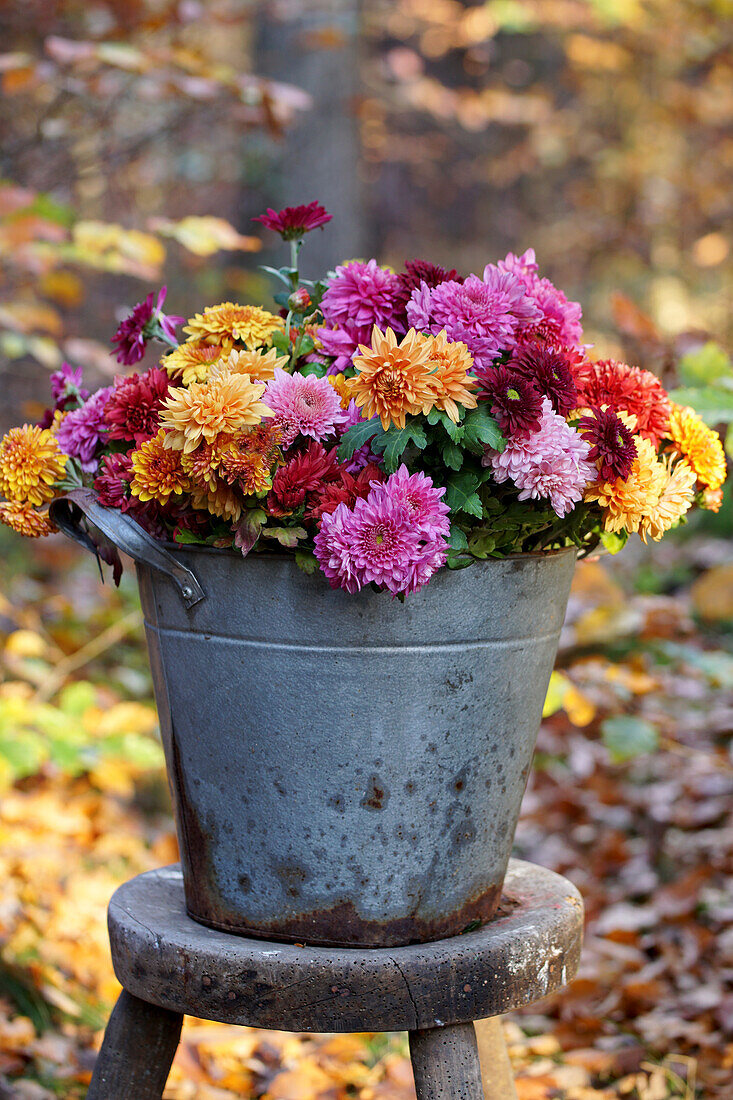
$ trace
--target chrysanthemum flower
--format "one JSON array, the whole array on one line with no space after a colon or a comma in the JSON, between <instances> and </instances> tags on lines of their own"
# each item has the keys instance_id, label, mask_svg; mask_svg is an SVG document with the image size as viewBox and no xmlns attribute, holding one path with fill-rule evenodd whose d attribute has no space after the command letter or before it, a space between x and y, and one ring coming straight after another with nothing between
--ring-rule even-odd
<instances>
[{"instance_id":1,"label":"chrysanthemum flower","mask_svg":"<svg viewBox=\"0 0 733 1100\"><path fill-rule=\"evenodd\" d=\"M715 513L719 512L723 502L723 488L714 490L706 489L701 493L700 505L703 509L711 511Z\"/></svg>"},{"instance_id":2,"label":"chrysanthemum flower","mask_svg":"<svg viewBox=\"0 0 733 1100\"><path fill-rule=\"evenodd\" d=\"M596 463L602 481L611 481L617 478L627 479L631 471L637 452L632 432L615 412L606 406L593 410L579 420L578 429L590 445L589 461Z\"/></svg>"},{"instance_id":3,"label":"chrysanthemum flower","mask_svg":"<svg viewBox=\"0 0 733 1100\"><path fill-rule=\"evenodd\" d=\"M245 495L260 494L271 488L271 471L274 464L282 461L279 445L282 438L279 428L272 420L250 429L245 429L235 435L229 444L224 448L220 465L221 476L230 484L238 482Z\"/></svg>"},{"instance_id":4,"label":"chrysanthemum flower","mask_svg":"<svg viewBox=\"0 0 733 1100\"><path fill-rule=\"evenodd\" d=\"M649 371L613 360L601 360L583 365L578 377L578 405L590 407L610 406L614 411L624 410L636 416L638 433L658 448L660 441L667 433L669 423L670 405L668 396L657 377Z\"/></svg>"},{"instance_id":5,"label":"chrysanthemum flower","mask_svg":"<svg viewBox=\"0 0 733 1100\"><path fill-rule=\"evenodd\" d=\"M182 468L189 477L194 487L205 489L215 490L219 481L218 472L225 451L234 437L224 434L219 434L213 443L202 442L191 452L178 452Z\"/></svg>"},{"instance_id":6,"label":"chrysanthemum flower","mask_svg":"<svg viewBox=\"0 0 733 1100\"><path fill-rule=\"evenodd\" d=\"M398 274L400 284L399 303L399 308L404 312L414 290L419 289L422 282L428 288L433 288L446 281L455 281L459 283L463 281L456 269L449 270L428 261L418 260L406 261L404 271Z\"/></svg>"},{"instance_id":7,"label":"chrysanthemum flower","mask_svg":"<svg viewBox=\"0 0 733 1100\"><path fill-rule=\"evenodd\" d=\"M283 467L277 470L273 480L272 489L267 498L268 509L274 516L282 516L292 514L305 503L309 493L319 493L329 481L340 479L340 471L335 448L328 451L318 442L310 440L306 448L289 459Z\"/></svg>"},{"instance_id":8,"label":"chrysanthemum flower","mask_svg":"<svg viewBox=\"0 0 733 1100\"><path fill-rule=\"evenodd\" d=\"M441 540L448 537L450 529L448 515L450 510L443 500L446 491L444 487L436 487L430 477L419 471L410 475L404 463L394 472L377 492L389 495L393 500L405 506L412 521L417 528L422 538L428 541Z\"/></svg>"},{"instance_id":9,"label":"chrysanthemum flower","mask_svg":"<svg viewBox=\"0 0 733 1100\"><path fill-rule=\"evenodd\" d=\"M448 338L455 341L464 341L474 359L475 367L479 371L489 368L500 352L514 348L519 332L541 317L540 311L517 275L490 264L485 267L483 280L470 274L462 284L452 279L430 290L424 282L415 290L407 307L407 316L410 324L420 328L427 328L434 334L445 328Z\"/></svg>"},{"instance_id":10,"label":"chrysanthemum flower","mask_svg":"<svg viewBox=\"0 0 733 1100\"><path fill-rule=\"evenodd\" d=\"M265 214L254 217L253 221L261 223L267 228L280 234L283 240L287 241L300 238L306 233L324 225L330 221L332 217L319 202L314 201L310 203L291 207L286 207L279 211L269 207Z\"/></svg>"},{"instance_id":11,"label":"chrysanthemum flower","mask_svg":"<svg viewBox=\"0 0 733 1100\"><path fill-rule=\"evenodd\" d=\"M66 455L78 458L82 470L92 473L96 471L98 463L96 455L98 448L108 436L109 430L105 417L105 407L112 394L112 387L105 387L95 392L82 406L67 413L56 430L56 436L60 448Z\"/></svg>"},{"instance_id":12,"label":"chrysanthemum flower","mask_svg":"<svg viewBox=\"0 0 733 1100\"><path fill-rule=\"evenodd\" d=\"M274 332L284 329L283 319L258 306L225 302L205 309L203 314L196 314L184 328L184 332L194 339L210 345L221 345L226 352L230 351L236 341L241 341L249 350L255 350L268 344Z\"/></svg>"},{"instance_id":13,"label":"chrysanthemum flower","mask_svg":"<svg viewBox=\"0 0 733 1100\"><path fill-rule=\"evenodd\" d=\"M381 468L371 462L355 473L342 467L338 470L339 480L329 481L308 497L310 501L304 515L306 522L320 522L324 514L332 514L341 503L345 504L351 509L358 498L365 498L370 494L372 483L385 481L385 474Z\"/></svg>"},{"instance_id":14,"label":"chrysanthemum flower","mask_svg":"<svg viewBox=\"0 0 733 1100\"><path fill-rule=\"evenodd\" d=\"M226 371L236 374L248 374L253 381L266 382L271 381L277 368L283 369L288 361L288 356L284 356L274 347L265 352L234 349L212 367L209 377L214 378Z\"/></svg>"},{"instance_id":15,"label":"chrysanthemum flower","mask_svg":"<svg viewBox=\"0 0 733 1100\"><path fill-rule=\"evenodd\" d=\"M56 530L47 511L37 511L31 503L13 500L6 502L0 502L0 521L18 533L27 537L35 538L47 536Z\"/></svg>"},{"instance_id":16,"label":"chrysanthemum flower","mask_svg":"<svg viewBox=\"0 0 733 1100\"><path fill-rule=\"evenodd\" d=\"M166 447L191 452L203 441L212 444L219 434L232 435L241 428L259 423L261 419L272 415L271 409L260 400L266 389L264 384L252 383L248 375L226 373L207 383L193 383L187 388L172 388L161 413L160 424L167 429Z\"/></svg>"},{"instance_id":17,"label":"chrysanthemum flower","mask_svg":"<svg viewBox=\"0 0 733 1100\"><path fill-rule=\"evenodd\" d=\"M368 331L358 330L355 326L345 325L335 328L326 328L322 327L317 329L317 337L324 355L333 358L333 362L328 373L342 373L352 366L352 358L357 351L360 343L368 341Z\"/></svg>"},{"instance_id":18,"label":"chrysanthemum flower","mask_svg":"<svg viewBox=\"0 0 733 1100\"><path fill-rule=\"evenodd\" d=\"M191 489L191 482L182 467L179 452L165 446L166 431L161 428L153 438L144 442L132 452L131 467L133 475L131 483L131 493L142 502L153 500L163 505L167 504L171 495L178 495Z\"/></svg>"},{"instance_id":19,"label":"chrysanthemum flower","mask_svg":"<svg viewBox=\"0 0 733 1100\"><path fill-rule=\"evenodd\" d=\"M116 347L116 355L117 361L126 365L133 365L142 359L145 352L146 341L157 334L156 330L160 328L160 335L172 342L176 340L175 329L185 318L173 315L167 316L161 311L166 297L167 289L164 285L156 296L153 291L141 302L136 305L129 316L121 323L111 341Z\"/></svg>"},{"instance_id":20,"label":"chrysanthemum flower","mask_svg":"<svg viewBox=\"0 0 733 1100\"><path fill-rule=\"evenodd\" d=\"M187 386L194 382L203 382L207 380L211 367L218 361L224 353L221 345L211 344L202 344L195 340L190 340L176 347L167 355L162 358L160 366L164 368L171 378L177 381L179 375L183 385Z\"/></svg>"},{"instance_id":21,"label":"chrysanthemum flower","mask_svg":"<svg viewBox=\"0 0 733 1100\"><path fill-rule=\"evenodd\" d=\"M358 374L349 381L349 390L358 407L363 408L363 414L367 420L378 414L385 431L393 423L400 428L405 427L405 414L415 415L434 402L434 388L431 379L430 349L422 339L422 335L410 329L399 344L391 328L382 333L375 324L371 338L371 347L361 345L353 361Z\"/></svg>"},{"instance_id":22,"label":"chrysanthemum flower","mask_svg":"<svg viewBox=\"0 0 733 1100\"><path fill-rule=\"evenodd\" d=\"M235 488L220 480L214 490L205 490L194 487L191 497L191 502L194 508L208 511L213 515L235 523L242 517L243 503Z\"/></svg>"},{"instance_id":23,"label":"chrysanthemum flower","mask_svg":"<svg viewBox=\"0 0 733 1100\"><path fill-rule=\"evenodd\" d=\"M668 474L664 464L658 460L654 446L642 436L636 436L635 441L637 452L630 474L626 479L618 478L612 481L598 481L588 486L585 492L585 501L597 501L603 510L604 530L612 532L618 532L625 529L629 532L638 532L645 519L652 515L659 502L668 480Z\"/></svg>"},{"instance_id":24,"label":"chrysanthemum flower","mask_svg":"<svg viewBox=\"0 0 733 1100\"><path fill-rule=\"evenodd\" d=\"M94 482L94 489L101 504L106 507L114 507L126 512L129 503L130 493L130 484L133 476L132 467L132 452L125 453L114 453L103 456L100 465L99 472Z\"/></svg>"},{"instance_id":25,"label":"chrysanthemum flower","mask_svg":"<svg viewBox=\"0 0 733 1100\"><path fill-rule=\"evenodd\" d=\"M543 402L542 396L527 378L503 366L487 369L481 376L482 394L486 399L504 434L510 438L518 438L539 431L542 420Z\"/></svg>"},{"instance_id":26,"label":"chrysanthemum flower","mask_svg":"<svg viewBox=\"0 0 733 1100\"><path fill-rule=\"evenodd\" d=\"M727 470L725 453L718 433L708 427L696 412L691 408L672 404L668 430L665 434L674 444L677 451L685 457L694 471L701 486L714 491L722 487L726 477Z\"/></svg>"},{"instance_id":27,"label":"chrysanthemum flower","mask_svg":"<svg viewBox=\"0 0 733 1100\"><path fill-rule=\"evenodd\" d=\"M492 466L495 482L500 483L510 480L520 489L519 500L536 499L547 499L556 513L562 517L572 510L575 504L582 499L584 489L596 476L596 469L588 460L590 445L552 409L549 399L543 397L541 429L523 438L509 438L503 453L488 450L482 464Z\"/></svg>"},{"instance_id":28,"label":"chrysanthemum flower","mask_svg":"<svg viewBox=\"0 0 733 1100\"><path fill-rule=\"evenodd\" d=\"M367 335L374 324L380 327L388 326L404 332L400 315L399 298L401 287L400 279L395 273L378 265L374 258L366 262L355 260L337 267L321 302L320 308L327 325L354 330L360 344L366 341Z\"/></svg>"},{"instance_id":29,"label":"chrysanthemum flower","mask_svg":"<svg viewBox=\"0 0 733 1100\"><path fill-rule=\"evenodd\" d=\"M104 407L104 417L109 429L109 438L140 443L157 432L159 424L159 414L163 401L168 396L168 376L163 370L153 367L142 375L135 373L130 376L116 376L113 389Z\"/></svg>"},{"instance_id":30,"label":"chrysanthemum flower","mask_svg":"<svg viewBox=\"0 0 733 1100\"><path fill-rule=\"evenodd\" d=\"M572 365L575 356L563 348L537 341L533 341L520 346L511 363L512 369L528 378L539 392L550 400L554 410L562 416L567 416L576 406L578 399L578 393Z\"/></svg>"},{"instance_id":31,"label":"chrysanthemum flower","mask_svg":"<svg viewBox=\"0 0 733 1100\"><path fill-rule=\"evenodd\" d=\"M362 579L358 576L352 549L354 530L354 513L345 503L340 503L333 512L322 515L320 529L314 539L314 554L323 572L332 588L341 588L351 594L358 592L362 586Z\"/></svg>"},{"instance_id":32,"label":"chrysanthemum flower","mask_svg":"<svg viewBox=\"0 0 733 1100\"><path fill-rule=\"evenodd\" d=\"M545 341L576 347L580 344L583 335L581 324L582 311L579 303L568 300L564 293L554 286L549 279L539 277L534 249L529 249L519 257L510 252L498 265L499 269L511 272L519 277L529 294L539 308L541 316L525 328L523 335L534 335Z\"/></svg>"},{"instance_id":33,"label":"chrysanthemum flower","mask_svg":"<svg viewBox=\"0 0 733 1100\"><path fill-rule=\"evenodd\" d=\"M53 485L63 477L66 464L66 456L60 449L54 434L50 430L26 424L21 427L13 427L0 441L0 491L10 501L38 506L53 499L54 495Z\"/></svg>"},{"instance_id":34,"label":"chrysanthemum flower","mask_svg":"<svg viewBox=\"0 0 733 1100\"><path fill-rule=\"evenodd\" d=\"M674 462L669 460L663 463L667 475L667 479L657 503L642 520L640 527L640 536L645 543L649 537L658 542L666 532L676 525L693 504L697 477L694 471L685 460Z\"/></svg>"},{"instance_id":35,"label":"chrysanthemum flower","mask_svg":"<svg viewBox=\"0 0 733 1100\"><path fill-rule=\"evenodd\" d=\"M273 380L268 383L264 398L281 432L284 446L290 446L299 433L319 441L334 434L338 425L345 419L338 394L326 379L314 375L290 374L276 367Z\"/></svg>"},{"instance_id":36,"label":"chrysanthemum flower","mask_svg":"<svg viewBox=\"0 0 733 1100\"><path fill-rule=\"evenodd\" d=\"M474 409L477 405L475 391L477 387L476 380L468 373L473 367L473 360L465 344L459 341L448 341L445 330L436 335L420 335L422 341L429 349L432 370L431 379L434 390L433 398L422 410L427 413L433 407L443 410L454 423L458 423L460 416L459 404L466 409Z\"/></svg>"},{"instance_id":37,"label":"chrysanthemum flower","mask_svg":"<svg viewBox=\"0 0 733 1100\"><path fill-rule=\"evenodd\" d=\"M51 389L54 405L56 409L66 410L71 401L75 405L84 403L90 395L88 390L82 386L83 379L81 367L74 367L65 361L58 370L53 372L50 377Z\"/></svg>"},{"instance_id":38,"label":"chrysanthemum flower","mask_svg":"<svg viewBox=\"0 0 733 1100\"><path fill-rule=\"evenodd\" d=\"M335 390L339 396L342 409L347 410L351 400L346 376L342 371L338 373L327 375L327 381Z\"/></svg>"}]
</instances>

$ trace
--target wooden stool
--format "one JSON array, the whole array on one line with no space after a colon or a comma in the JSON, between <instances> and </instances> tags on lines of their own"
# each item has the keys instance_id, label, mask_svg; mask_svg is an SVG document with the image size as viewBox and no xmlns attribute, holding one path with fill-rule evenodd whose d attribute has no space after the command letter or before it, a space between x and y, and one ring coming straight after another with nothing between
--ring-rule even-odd
<instances>
[{"instance_id":1,"label":"wooden stool","mask_svg":"<svg viewBox=\"0 0 733 1100\"><path fill-rule=\"evenodd\" d=\"M583 906L577 890L564 877L532 864L512 859L505 882L501 906L495 918L483 927L459 936L422 945L378 949L309 947L247 938L208 929L186 916L181 870L175 866L143 874L118 888L109 905L109 930L114 969L123 989L108 1024L86 1100L160 1100L177 1046L184 1013L211 1021L298 1032L408 1031L418 1100L505 1100L514 1092L499 1022L485 1020L545 996L566 984L577 972L582 936ZM473 1021L486 1021L478 1026L481 1064Z\"/></svg>"}]
</instances>

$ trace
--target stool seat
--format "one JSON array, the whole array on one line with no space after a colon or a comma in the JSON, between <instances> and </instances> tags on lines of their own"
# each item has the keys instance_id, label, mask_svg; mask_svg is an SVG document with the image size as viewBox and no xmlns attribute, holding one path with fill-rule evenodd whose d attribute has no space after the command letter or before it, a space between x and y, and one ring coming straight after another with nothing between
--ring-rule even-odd
<instances>
[{"instance_id":1,"label":"stool seat","mask_svg":"<svg viewBox=\"0 0 733 1100\"><path fill-rule=\"evenodd\" d=\"M113 964L118 980L129 994L167 1011L226 1023L300 1032L415 1031L480 1020L534 1001L564 986L577 972L582 938L583 906L579 893L564 877L525 861L511 860L505 881L501 904L494 919L474 931L432 943L390 948L334 948L280 943L228 934L202 926L186 914L181 868L176 865L139 875L116 890L109 905L109 929Z\"/></svg>"}]
</instances>

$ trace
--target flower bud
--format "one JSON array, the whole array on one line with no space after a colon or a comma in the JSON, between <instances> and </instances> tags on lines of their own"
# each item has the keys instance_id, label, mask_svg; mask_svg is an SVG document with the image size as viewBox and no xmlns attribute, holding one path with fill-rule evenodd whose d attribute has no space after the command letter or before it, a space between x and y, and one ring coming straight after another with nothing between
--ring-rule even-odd
<instances>
[{"instance_id":1,"label":"flower bud","mask_svg":"<svg viewBox=\"0 0 733 1100\"><path fill-rule=\"evenodd\" d=\"M300 287L288 297L288 308L294 312L302 313L311 306L311 296L305 287Z\"/></svg>"}]
</instances>

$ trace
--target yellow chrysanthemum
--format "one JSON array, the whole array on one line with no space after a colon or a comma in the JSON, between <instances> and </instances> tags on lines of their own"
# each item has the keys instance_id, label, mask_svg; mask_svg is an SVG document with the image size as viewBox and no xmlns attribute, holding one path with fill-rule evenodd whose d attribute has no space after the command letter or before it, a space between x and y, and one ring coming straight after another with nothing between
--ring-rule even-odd
<instances>
[{"instance_id":1,"label":"yellow chrysanthemum","mask_svg":"<svg viewBox=\"0 0 733 1100\"><path fill-rule=\"evenodd\" d=\"M165 430L161 428L154 437L142 443L132 454L132 470L131 493L142 501L155 500L164 505L168 503L170 496L190 491L191 483L182 467L179 453L165 446Z\"/></svg>"},{"instance_id":2,"label":"yellow chrysanthemum","mask_svg":"<svg viewBox=\"0 0 733 1100\"><path fill-rule=\"evenodd\" d=\"M224 353L221 345L206 345L193 340L180 345L161 359L161 365L173 379L180 373L183 385L187 386L194 382L202 382L207 380L211 368L221 357Z\"/></svg>"},{"instance_id":3,"label":"yellow chrysanthemum","mask_svg":"<svg viewBox=\"0 0 733 1100\"><path fill-rule=\"evenodd\" d=\"M643 519L640 528L640 535L645 543L649 537L658 542L666 532L675 526L692 505L694 499L696 480L696 474L685 460L674 463L670 462L665 463L667 479L658 502Z\"/></svg>"},{"instance_id":4,"label":"yellow chrysanthemum","mask_svg":"<svg viewBox=\"0 0 733 1100\"><path fill-rule=\"evenodd\" d=\"M347 409L351 399L349 381L343 373L340 372L336 374L326 376L327 380L338 393L340 400L342 409Z\"/></svg>"},{"instance_id":5,"label":"yellow chrysanthemum","mask_svg":"<svg viewBox=\"0 0 733 1100\"><path fill-rule=\"evenodd\" d=\"M721 488L725 480L727 471L725 453L719 435L713 429L709 428L692 408L680 406L673 403L671 408L669 429L667 435L673 442L677 451L686 459L694 471L701 486L713 490Z\"/></svg>"},{"instance_id":6,"label":"yellow chrysanthemum","mask_svg":"<svg viewBox=\"0 0 733 1100\"><path fill-rule=\"evenodd\" d=\"M649 517L658 505L668 479L667 468L657 458L655 449L649 441L639 436L635 436L637 455L628 478L624 479L619 478L611 482L595 482L586 489L584 499L588 501L597 501L604 510L603 521L605 531L616 532L625 529L630 532L637 532L645 518Z\"/></svg>"},{"instance_id":7,"label":"yellow chrysanthemum","mask_svg":"<svg viewBox=\"0 0 733 1100\"><path fill-rule=\"evenodd\" d=\"M33 425L26 424L21 427L12 428L0 441L0 492L11 501L26 502L38 506L54 498L53 484L61 479L64 473L67 458L60 450L53 431Z\"/></svg>"},{"instance_id":8,"label":"yellow chrysanthemum","mask_svg":"<svg viewBox=\"0 0 733 1100\"><path fill-rule=\"evenodd\" d=\"M434 401L434 389L431 378L430 350L421 335L411 328L399 344L392 329L388 328L383 334L375 324L372 332L371 347L359 346L359 354L352 358L358 375L348 381L349 392L367 420L378 414L385 431L392 423L400 428L404 428L406 413L414 415L421 412L425 404Z\"/></svg>"},{"instance_id":9,"label":"yellow chrysanthemum","mask_svg":"<svg viewBox=\"0 0 733 1100\"><path fill-rule=\"evenodd\" d=\"M445 328L438 335L419 334L419 338L429 349L431 366L433 371L431 378L434 388L434 399L423 406L423 412L427 414L433 406L444 411L454 423L458 423L460 416L459 404L468 410L477 407L477 399L473 392L477 387L477 382L467 373L473 368L473 359L465 343L448 341Z\"/></svg>"},{"instance_id":10,"label":"yellow chrysanthemum","mask_svg":"<svg viewBox=\"0 0 733 1100\"><path fill-rule=\"evenodd\" d=\"M37 511L31 504L24 502L11 501L0 503L0 521L22 535L33 538L44 537L56 530L47 512Z\"/></svg>"},{"instance_id":11,"label":"yellow chrysanthemum","mask_svg":"<svg viewBox=\"0 0 733 1100\"><path fill-rule=\"evenodd\" d=\"M271 416L273 411L260 401L266 388L264 384L251 382L249 375L223 372L207 383L193 383L187 388L173 388L162 407L160 425L167 429L166 447L192 453L203 440L211 445L220 434L232 435L241 428L259 423L263 417Z\"/></svg>"},{"instance_id":12,"label":"yellow chrysanthemum","mask_svg":"<svg viewBox=\"0 0 733 1100\"><path fill-rule=\"evenodd\" d=\"M195 315L183 331L193 338L207 344L220 345L228 352L236 341L241 341L251 350L265 346L270 340L274 332L285 328L283 319L258 306L237 304L226 302L205 309L203 313Z\"/></svg>"},{"instance_id":13,"label":"yellow chrysanthemum","mask_svg":"<svg viewBox=\"0 0 733 1100\"><path fill-rule=\"evenodd\" d=\"M700 504L703 509L711 511L715 513L719 512L723 501L723 489L719 488L714 490L706 489L702 491Z\"/></svg>"},{"instance_id":14,"label":"yellow chrysanthemum","mask_svg":"<svg viewBox=\"0 0 733 1100\"><path fill-rule=\"evenodd\" d=\"M194 489L191 499L192 504L194 508L207 511L216 516L236 522L240 519L243 508L242 502L235 489L220 480L213 490Z\"/></svg>"},{"instance_id":15,"label":"yellow chrysanthemum","mask_svg":"<svg viewBox=\"0 0 733 1100\"><path fill-rule=\"evenodd\" d=\"M281 355L274 347L266 352L234 349L224 358L213 367L209 377L213 379L228 370L233 374L248 374L253 381L265 382L273 379L276 368L284 368L288 361L288 356Z\"/></svg>"}]
</instances>

